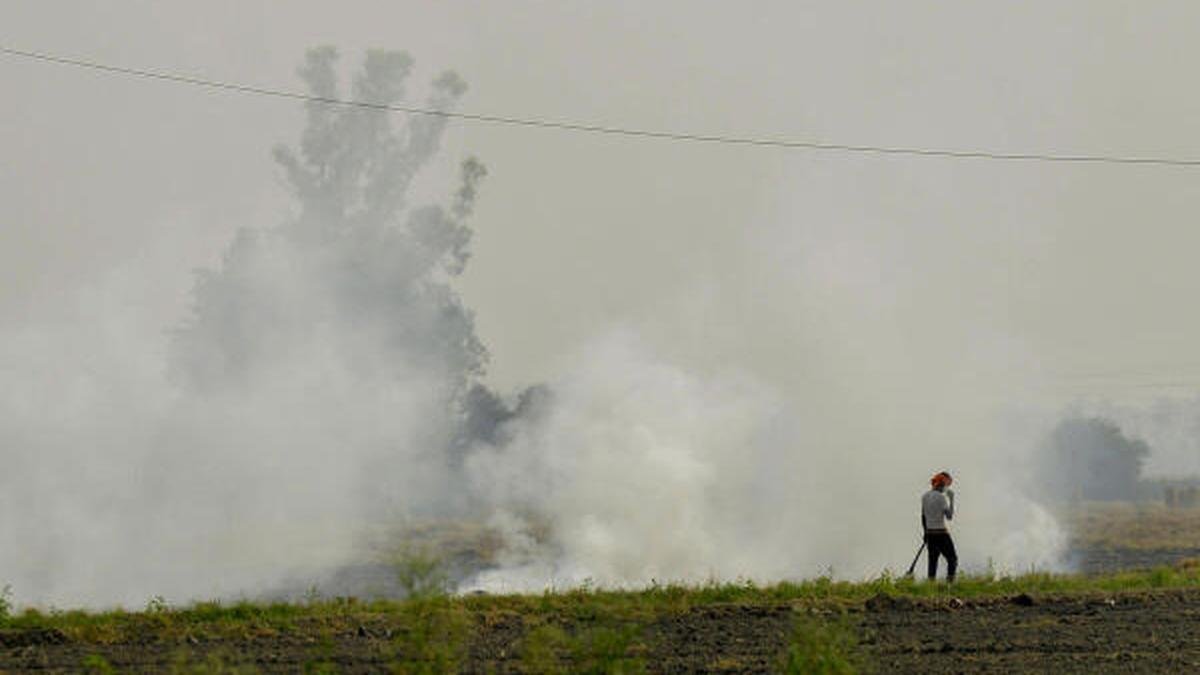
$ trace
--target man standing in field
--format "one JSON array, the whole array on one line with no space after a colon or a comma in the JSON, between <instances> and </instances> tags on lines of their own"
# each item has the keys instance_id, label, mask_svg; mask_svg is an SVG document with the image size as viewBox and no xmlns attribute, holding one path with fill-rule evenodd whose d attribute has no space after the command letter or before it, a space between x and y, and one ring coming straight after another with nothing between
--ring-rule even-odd
<instances>
[{"instance_id":1,"label":"man standing in field","mask_svg":"<svg viewBox=\"0 0 1200 675\"><path fill-rule=\"evenodd\" d=\"M939 556L945 556L947 563L947 580L953 582L956 576L957 556L954 545L947 528L947 522L953 518L954 508L954 492L948 488L953 482L949 473L942 471L932 477L931 482L932 488L922 496L922 521L925 542L927 546L928 576L930 580L936 579Z\"/></svg>"}]
</instances>

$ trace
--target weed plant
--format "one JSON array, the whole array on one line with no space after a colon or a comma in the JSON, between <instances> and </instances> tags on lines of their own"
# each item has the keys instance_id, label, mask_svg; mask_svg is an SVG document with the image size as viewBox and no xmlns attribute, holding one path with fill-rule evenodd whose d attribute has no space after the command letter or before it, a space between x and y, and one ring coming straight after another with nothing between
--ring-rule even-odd
<instances>
[{"instance_id":1,"label":"weed plant","mask_svg":"<svg viewBox=\"0 0 1200 675\"><path fill-rule=\"evenodd\" d=\"M778 665L777 671L790 674L823 675L850 675L867 671L866 664L860 655L856 633L853 627L844 615L833 619L823 618L819 619L802 611L795 611L792 632L786 649Z\"/></svg>"},{"instance_id":2,"label":"weed plant","mask_svg":"<svg viewBox=\"0 0 1200 675\"><path fill-rule=\"evenodd\" d=\"M0 589L0 621L6 621L12 613L13 606L12 603L12 590L10 585L6 584Z\"/></svg>"}]
</instances>

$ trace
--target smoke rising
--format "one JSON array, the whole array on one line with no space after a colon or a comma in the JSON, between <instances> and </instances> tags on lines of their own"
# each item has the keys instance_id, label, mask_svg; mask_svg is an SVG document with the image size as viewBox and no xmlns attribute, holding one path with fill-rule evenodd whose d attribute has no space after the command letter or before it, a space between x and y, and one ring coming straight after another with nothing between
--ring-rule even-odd
<instances>
[{"instance_id":1,"label":"smoke rising","mask_svg":"<svg viewBox=\"0 0 1200 675\"><path fill-rule=\"evenodd\" d=\"M806 239L801 257L779 261L788 243L770 240L771 253L749 247L769 270L787 270L770 285L792 292L787 302L746 304L802 316L805 341L788 352L701 366L640 326L612 327L593 336L543 384L507 397L486 387L487 350L453 282L470 261L470 218L485 170L477 160L464 162L448 206L410 204L412 182L436 155L446 120L419 116L402 122L377 112L310 105L299 148L275 150L298 209L276 227L245 227L227 247L219 265L198 275L191 310L166 339L122 300L153 279L121 277L83 299L71 320L9 331L0 347L10 387L0 402L0 432L7 464L0 489L0 573L24 602L62 605L139 604L157 593L174 600L256 593L281 582L353 562L362 528L411 518L480 519L502 536L497 562L466 583L483 589L530 589L589 580L605 584L743 577L766 580L826 573L855 577L902 567L919 540L916 500L933 470L951 468L960 482L961 553L969 569L990 560L1006 569L1055 565L1066 539L1049 514L1027 497L1014 463L1037 436L1039 424L1013 424L1011 397L1021 384L1005 374L1020 353L985 324L976 335L900 334L909 323L886 242ZM348 96L381 104L403 100L413 61L401 52L369 51ZM340 97L336 51L311 51L299 74L319 96ZM425 106L448 110L466 91L461 79L446 73L433 81ZM938 373L940 351L957 340L971 345L953 373ZM778 317L748 317L739 331L766 341ZM967 380L990 387L988 396L962 396ZM704 311L705 299L687 298L680 306ZM906 395L917 380L925 397Z\"/></svg>"},{"instance_id":2,"label":"smoke rising","mask_svg":"<svg viewBox=\"0 0 1200 675\"><path fill-rule=\"evenodd\" d=\"M752 575L777 578L790 572L804 523L770 517L787 498L785 490L804 489L804 482L770 475L783 466L785 437L775 429L783 423L777 399L755 383L734 376L705 380L655 358L628 332L617 332L581 349L565 377L552 385L552 396L536 409L506 424L504 446L479 448L467 461L473 489L495 508L493 518L516 544L503 568L482 575L476 582L486 588L537 589L551 583L574 585L588 579L608 583L646 583L652 580L694 580ZM547 525L550 538L530 550L532 530Z\"/></svg>"},{"instance_id":3,"label":"smoke rising","mask_svg":"<svg viewBox=\"0 0 1200 675\"><path fill-rule=\"evenodd\" d=\"M617 330L583 347L562 369L564 376L550 384L550 398L501 426L501 444L478 447L466 462L472 490L492 508L491 522L509 543L499 568L480 573L470 585L492 591L532 590L585 583L637 585L660 581L747 578L762 581L830 574L857 579L904 567L903 555L921 541L912 502L926 487L923 469L929 454L899 439L856 448L845 441L865 438L864 429L847 430L817 416L797 414L787 395L746 372L728 369L706 375L674 364L628 330ZM1059 569L1068 538L1047 507L1038 504L1011 463L1024 461L1019 452L978 443L964 448L953 461L962 489L959 544L970 569L1005 571ZM998 426L979 432L982 438L1004 433Z\"/></svg>"},{"instance_id":4,"label":"smoke rising","mask_svg":"<svg viewBox=\"0 0 1200 675\"><path fill-rule=\"evenodd\" d=\"M136 288L116 283L81 301L77 324L29 327L8 335L3 348L11 387L0 411L6 453L0 538L15 543L0 554L0 569L24 601L47 604L138 603L159 592L174 600L257 592L287 577L345 563L364 524L422 512L453 513L463 493L452 489L447 449L455 438L465 400L488 359L469 313L449 284L469 259L467 220L485 168L467 159L449 207L408 205L409 184L436 153L446 119L430 115L394 125L392 115L312 104L299 149L277 148L276 155L300 208L279 227L243 227L216 268L198 272L192 312L168 338L116 306ZM403 52L369 51L348 97L385 104L401 101L413 61ZM335 50L312 50L299 73L315 94L338 97ZM465 92L465 84L451 72L434 79L426 106L446 110Z\"/></svg>"}]
</instances>

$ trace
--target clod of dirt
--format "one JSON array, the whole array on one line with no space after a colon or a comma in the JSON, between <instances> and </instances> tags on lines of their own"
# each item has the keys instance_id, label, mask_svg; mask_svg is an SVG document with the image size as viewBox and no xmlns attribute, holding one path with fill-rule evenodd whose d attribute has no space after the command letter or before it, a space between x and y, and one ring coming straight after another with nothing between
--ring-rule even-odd
<instances>
[{"instance_id":1,"label":"clod of dirt","mask_svg":"<svg viewBox=\"0 0 1200 675\"><path fill-rule=\"evenodd\" d=\"M1012 604L1024 607L1029 607L1036 604L1034 598L1027 593L1021 593L1011 599Z\"/></svg>"},{"instance_id":2,"label":"clod of dirt","mask_svg":"<svg viewBox=\"0 0 1200 675\"><path fill-rule=\"evenodd\" d=\"M879 612L891 610L906 609L912 607L912 601L906 598L895 597L880 593L868 599L864 605L867 610L873 612Z\"/></svg>"},{"instance_id":3,"label":"clod of dirt","mask_svg":"<svg viewBox=\"0 0 1200 675\"><path fill-rule=\"evenodd\" d=\"M7 630L0 631L0 646L8 648L41 645L53 645L67 643L68 637L58 629L50 628L48 629L29 629Z\"/></svg>"}]
</instances>

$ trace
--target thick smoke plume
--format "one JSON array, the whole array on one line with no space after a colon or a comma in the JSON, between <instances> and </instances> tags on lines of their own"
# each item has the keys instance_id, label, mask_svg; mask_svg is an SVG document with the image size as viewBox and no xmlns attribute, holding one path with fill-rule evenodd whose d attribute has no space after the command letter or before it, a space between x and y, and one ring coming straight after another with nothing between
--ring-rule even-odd
<instances>
[{"instance_id":1,"label":"thick smoke plume","mask_svg":"<svg viewBox=\"0 0 1200 675\"><path fill-rule=\"evenodd\" d=\"M90 330L79 340L63 327L29 327L5 340L5 366L21 368L9 381L37 383L41 388L11 389L0 414L6 462L0 537L14 544L0 553L0 572L24 601L59 604L141 602L158 592L177 599L262 591L282 579L342 563L365 524L422 513L452 513L465 502L462 491L452 489L450 449L470 444L459 436L469 404L487 393L475 390L488 358L469 313L449 284L469 260L470 231L466 225L485 168L473 158L461 164L461 183L447 206L412 206L406 199L412 180L436 153L447 119L421 115L398 125L393 114L313 103L299 148L275 151L300 208L280 226L242 228L217 268L198 273L192 312L161 349L162 333L123 335L139 323L113 310L110 288L94 313L79 318ZM384 105L401 101L413 61L404 53L371 50L346 97ZM335 51L325 47L310 52L300 74L316 96L339 97ZM450 72L436 78L424 107L449 109L467 88L460 78Z\"/></svg>"},{"instance_id":2,"label":"thick smoke plume","mask_svg":"<svg viewBox=\"0 0 1200 675\"><path fill-rule=\"evenodd\" d=\"M532 590L590 582L621 585L742 578L764 581L829 574L855 579L896 570L919 537L913 497L920 495L923 457L903 452L904 443L863 450L842 445L829 435L831 425L815 416L798 415L783 393L740 371L700 374L670 363L628 331L617 331L582 348L552 387L548 401L501 426L502 447L481 447L467 460L473 488L493 509L491 523L508 541L500 568L477 575L471 585L489 590ZM960 545L971 569L1021 570L1056 568L1067 539L1048 510L1029 498L1002 456L963 453L958 459L974 513L966 513ZM914 473L919 477L911 484L896 477Z\"/></svg>"},{"instance_id":3,"label":"thick smoke plume","mask_svg":"<svg viewBox=\"0 0 1200 675\"><path fill-rule=\"evenodd\" d=\"M1010 569L1054 565L1065 541L1053 518L1025 497L1013 471L1013 446L1034 447L1032 427L1007 425L992 402L965 410L928 451L921 447L929 432L910 403L890 399L874 384L832 382L813 367L807 387L787 392L740 367L693 369L627 326L594 336L545 383L507 397L484 386L488 354L453 283L469 261L469 219L485 169L468 159L447 206L409 204L412 181L436 155L447 119L435 115L399 118L376 111L313 104L299 146L274 153L299 207L281 225L243 228L217 266L199 274L192 309L166 340L131 316L121 294L149 279L119 279L60 325L27 325L5 335L0 359L12 385L0 401L0 434L6 469L0 481L0 581L11 583L22 602L60 605L138 603L158 593L172 601L263 592L355 561L364 529L416 520L483 522L500 537L496 558L464 583L481 588L535 589L590 580L605 584L743 577L767 580L827 573L859 577L903 566L918 541L916 503L930 472L952 463L962 483L963 559ZM370 51L349 92L340 92L333 49L312 50L299 73L315 95L389 104L402 100L413 61L400 52ZM828 340L820 357L836 361L872 331L866 324L851 339L814 323L810 330ZM425 107L450 110L466 88L450 73L435 78Z\"/></svg>"}]
</instances>

